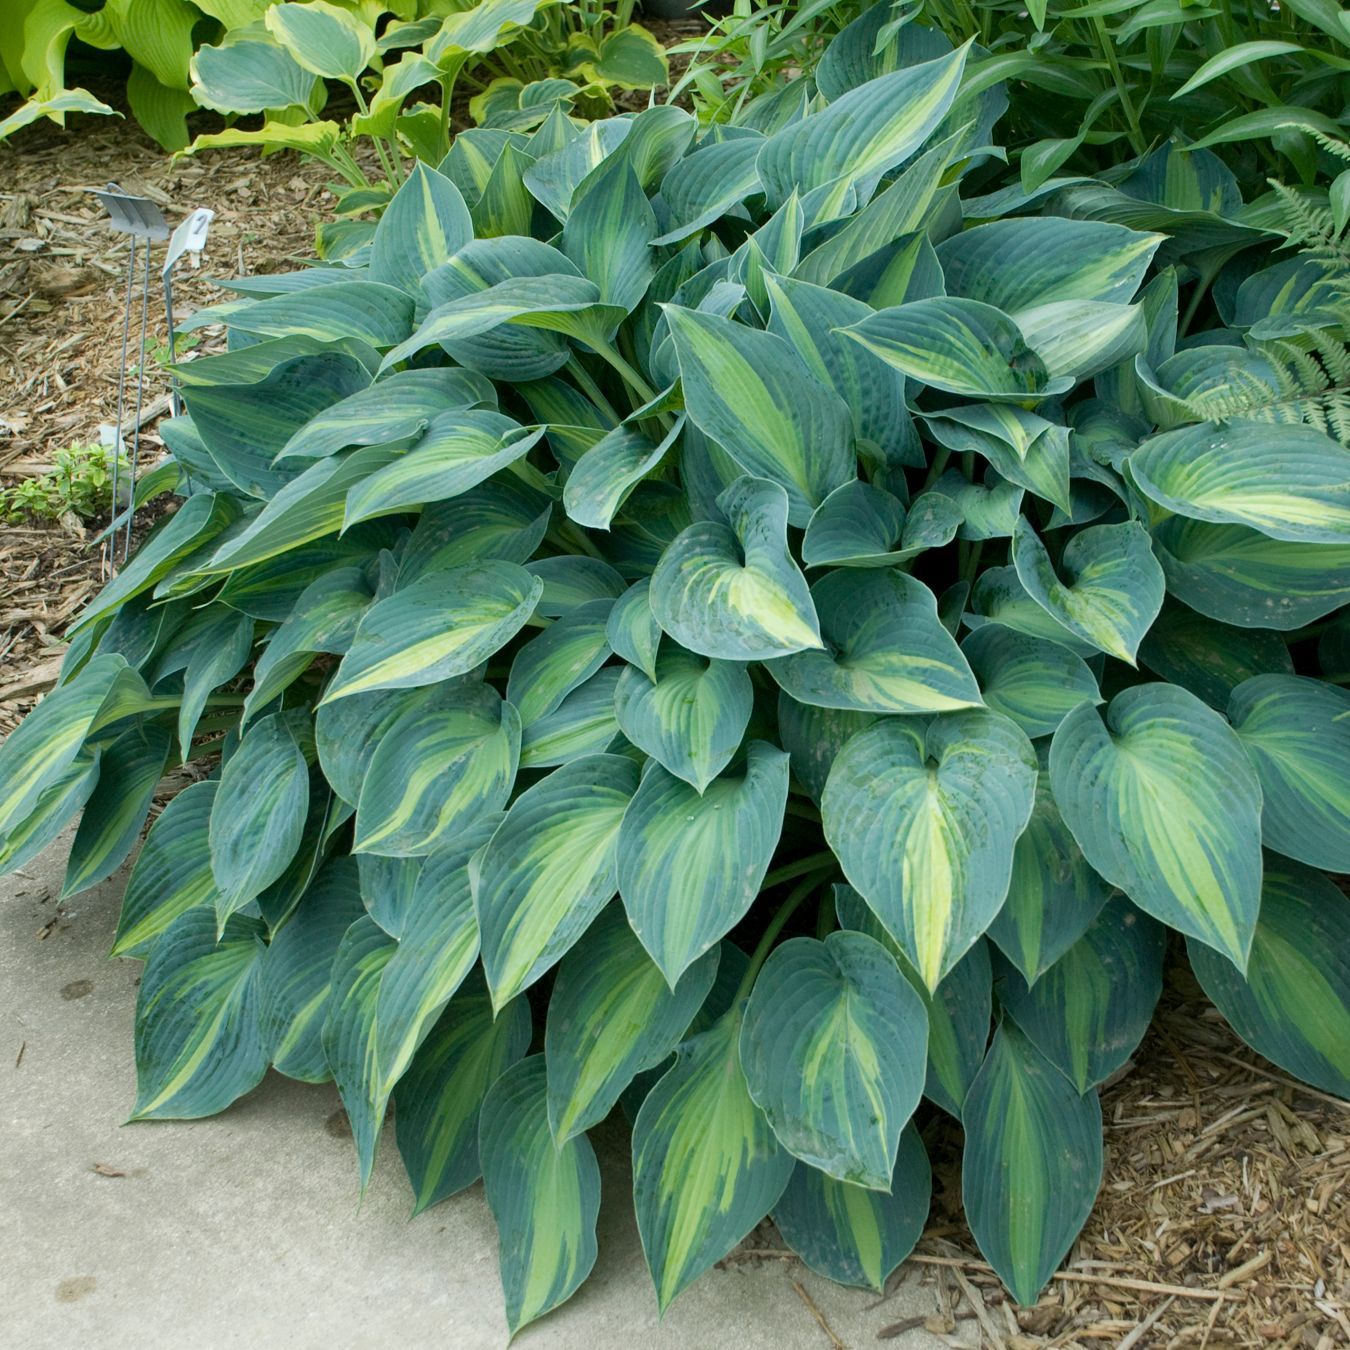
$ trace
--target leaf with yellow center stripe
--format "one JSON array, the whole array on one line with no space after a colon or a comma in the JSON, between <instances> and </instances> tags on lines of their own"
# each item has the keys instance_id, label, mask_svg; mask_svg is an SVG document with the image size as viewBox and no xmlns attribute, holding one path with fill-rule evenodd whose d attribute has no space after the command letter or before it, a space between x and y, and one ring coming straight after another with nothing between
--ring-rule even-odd
<instances>
[{"instance_id":1,"label":"leaf with yellow center stripe","mask_svg":"<svg viewBox=\"0 0 1350 1350\"><path fill-rule=\"evenodd\" d=\"M889 1276L914 1249L928 1216L931 1199L931 1169L918 1129L911 1121L902 1132L888 1193L837 1180L803 1162L798 1161L786 1190L773 1209L772 1219L786 1242L810 1269L838 1283L882 1291Z\"/></svg>"},{"instance_id":2,"label":"leaf with yellow center stripe","mask_svg":"<svg viewBox=\"0 0 1350 1350\"><path fill-rule=\"evenodd\" d=\"M378 222L372 244L370 270L372 279L395 286L416 295L421 278L432 269L448 261L473 235L472 221L462 196L452 180L417 160Z\"/></svg>"},{"instance_id":3,"label":"leaf with yellow center stripe","mask_svg":"<svg viewBox=\"0 0 1350 1350\"><path fill-rule=\"evenodd\" d=\"M498 1227L500 1267L508 1325L511 1334L567 1300L591 1272L597 1252L595 1229L600 1199L600 1174L593 1149L584 1134L557 1146L549 1129L545 1057L536 1054L511 1065L493 1085L483 1102L479 1122L479 1147L487 1200Z\"/></svg>"},{"instance_id":4,"label":"leaf with yellow center stripe","mask_svg":"<svg viewBox=\"0 0 1350 1350\"><path fill-rule=\"evenodd\" d=\"M1350 1102L1350 899L1326 877L1298 863L1268 856L1259 916L1244 981L1231 965L1202 944L1188 939L1187 947L1192 967L1204 990L1243 1039L1269 1059L1302 1080Z\"/></svg>"},{"instance_id":5,"label":"leaf with yellow center stripe","mask_svg":"<svg viewBox=\"0 0 1350 1350\"><path fill-rule=\"evenodd\" d=\"M568 693L591 677L610 655L607 623L615 602L607 599L586 602L569 611L521 648L513 660L506 695L519 712L522 723L527 726L556 710Z\"/></svg>"},{"instance_id":6,"label":"leaf with yellow center stripe","mask_svg":"<svg viewBox=\"0 0 1350 1350\"><path fill-rule=\"evenodd\" d=\"M618 838L618 883L633 930L671 985L743 917L758 893L781 834L789 787L787 754L763 741L751 741L742 767L729 770L700 791L657 765L649 765L626 812Z\"/></svg>"},{"instance_id":7,"label":"leaf with yellow center stripe","mask_svg":"<svg viewBox=\"0 0 1350 1350\"><path fill-rule=\"evenodd\" d=\"M824 939L794 938L774 949L757 977L746 1009L740 1040L740 1056L750 1094L766 1115L780 1142L798 1158L840 1180L884 1192L890 1185L900 1134L922 1095L926 1062L927 1016L924 1005L883 945L862 933L840 931Z\"/></svg>"},{"instance_id":8,"label":"leaf with yellow center stripe","mask_svg":"<svg viewBox=\"0 0 1350 1350\"><path fill-rule=\"evenodd\" d=\"M737 1052L741 1016L734 1010L705 1032L681 1045L674 1064L645 1097L633 1129L634 1200L643 1247L662 1313L683 1289L733 1249L779 1200L789 1180L795 1161L774 1136L767 1120L749 1095Z\"/></svg>"},{"instance_id":9,"label":"leaf with yellow center stripe","mask_svg":"<svg viewBox=\"0 0 1350 1350\"><path fill-rule=\"evenodd\" d=\"M660 1064L682 1038L708 995L718 970L718 948L705 952L671 989L634 934L621 905L611 904L578 944L561 962L549 1004L545 1036L545 1053L549 1078L548 1113L555 1140L562 1143L603 1120L636 1074Z\"/></svg>"},{"instance_id":10,"label":"leaf with yellow center stripe","mask_svg":"<svg viewBox=\"0 0 1350 1350\"><path fill-rule=\"evenodd\" d=\"M633 760L607 753L580 758L560 767L518 797L486 847L473 888L481 935L483 964L495 1006L500 1007L550 969L585 931L617 889L616 853L621 822L638 784L638 769Z\"/></svg>"},{"instance_id":11,"label":"leaf with yellow center stripe","mask_svg":"<svg viewBox=\"0 0 1350 1350\"><path fill-rule=\"evenodd\" d=\"M1097 682L1088 666L1078 655L1056 643L1034 637L997 624L987 624L969 633L960 647L978 680L984 701L992 709L1009 717L1032 739L1051 735L1066 715L1081 702L1101 702Z\"/></svg>"},{"instance_id":12,"label":"leaf with yellow center stripe","mask_svg":"<svg viewBox=\"0 0 1350 1350\"><path fill-rule=\"evenodd\" d=\"M887 718L851 738L835 760L821 801L825 834L850 881L864 897L931 991L991 923L1007 896L1015 842L1029 820L1034 804L1036 757L1028 740L1010 720L981 709L935 718L925 726Z\"/></svg>"},{"instance_id":13,"label":"leaf with yellow center stripe","mask_svg":"<svg viewBox=\"0 0 1350 1350\"><path fill-rule=\"evenodd\" d=\"M1350 872L1350 693L1332 684L1293 675L1267 674L1248 679L1234 689L1228 710L1230 721L1255 767L1262 789L1262 839L1268 849L1331 872Z\"/></svg>"},{"instance_id":14,"label":"leaf with yellow center stripe","mask_svg":"<svg viewBox=\"0 0 1350 1350\"><path fill-rule=\"evenodd\" d=\"M966 1140L962 1171L964 1212L981 1251L1020 1305L1032 1306L1092 1211L1102 1174L1102 1112L1095 1091L1081 1096L1012 1023L1005 1020L997 1031L987 1057L968 1094L962 1116Z\"/></svg>"},{"instance_id":15,"label":"leaf with yellow center stripe","mask_svg":"<svg viewBox=\"0 0 1350 1350\"><path fill-rule=\"evenodd\" d=\"M1146 684L1126 689L1109 703L1105 724L1096 709L1087 703L1071 712L1054 735L1049 760L1054 801L1091 867L1155 918L1219 950L1241 970L1245 967L1260 900L1261 870L1260 837L1261 787L1242 744L1225 720L1193 695L1171 684Z\"/></svg>"},{"instance_id":16,"label":"leaf with yellow center stripe","mask_svg":"<svg viewBox=\"0 0 1350 1350\"><path fill-rule=\"evenodd\" d=\"M767 480L742 476L718 495L717 504L728 522L701 521L683 530L665 550L652 577L650 596L653 612L663 630L688 650L710 657L729 660L760 660L822 646L819 624L807 585L787 546L788 497L781 486Z\"/></svg>"}]
</instances>

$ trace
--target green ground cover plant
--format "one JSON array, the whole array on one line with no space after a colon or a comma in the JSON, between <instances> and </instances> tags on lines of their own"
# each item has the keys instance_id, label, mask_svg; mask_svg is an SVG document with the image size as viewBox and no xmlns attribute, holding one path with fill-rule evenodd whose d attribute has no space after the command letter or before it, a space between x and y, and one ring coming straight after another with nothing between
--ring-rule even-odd
<instances>
[{"instance_id":1,"label":"green ground cover plant","mask_svg":"<svg viewBox=\"0 0 1350 1350\"><path fill-rule=\"evenodd\" d=\"M136 1015L137 1120L208 1116L277 1071L339 1086L365 1186L388 1114L418 1212L481 1178L498 1225L506 1317L513 1332L568 1299L593 1267L601 1181L587 1131L618 1109L632 1121L633 1205L662 1309L768 1215L808 1265L837 1281L879 1288L920 1236L931 1185L918 1120L941 1110L964 1127L964 1209L974 1237L1016 1300L1034 1302L1091 1211L1102 1172L1099 1085L1124 1064L1150 1025L1169 944L1246 1041L1303 1081L1350 1097L1350 900L1327 875L1350 870L1350 695L1345 691L1350 554L1344 215L1328 195L1265 192L1252 202L1214 152L1167 140L1111 172L1027 187L997 177L1002 89L969 83L973 48L949 46L910 63L855 26L830 45L814 73L709 128L672 105L577 126L559 106L534 131L466 131L437 166L416 163L379 219L324 265L230 283L237 297L192 318L229 327L229 350L178 367L187 414L161 425L179 503L77 622L59 686L0 748L0 865L22 866L82 811L64 892L95 885L130 855L165 767L192 756L210 771L158 814L129 878L113 953L146 959Z\"/></svg>"},{"instance_id":2,"label":"green ground cover plant","mask_svg":"<svg viewBox=\"0 0 1350 1350\"><path fill-rule=\"evenodd\" d=\"M111 455L109 450L99 444L76 445L56 451L51 470L0 489L0 523L57 522L68 515L90 520L110 510L112 502Z\"/></svg>"}]
</instances>

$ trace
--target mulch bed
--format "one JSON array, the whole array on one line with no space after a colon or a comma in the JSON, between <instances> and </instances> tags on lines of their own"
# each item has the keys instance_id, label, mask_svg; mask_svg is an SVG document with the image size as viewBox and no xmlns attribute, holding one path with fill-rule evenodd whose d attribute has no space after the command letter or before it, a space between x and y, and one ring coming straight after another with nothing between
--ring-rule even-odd
<instances>
[{"instance_id":1,"label":"mulch bed","mask_svg":"<svg viewBox=\"0 0 1350 1350\"><path fill-rule=\"evenodd\" d=\"M979 1339L995 1347L1298 1347L1315 1350L1350 1344L1350 1107L1294 1082L1240 1043L1204 998L1181 960L1170 977L1162 1008L1133 1065L1103 1092L1107 1172L1096 1209L1066 1265L1034 1309L1016 1310L978 1256L960 1220L959 1129L936 1119L926 1134L935 1165L935 1202L930 1227L914 1259L933 1283L936 1310L922 1325L957 1346ZM208 252L197 272L181 271L175 298L181 313L221 298L209 277L278 270L312 253L313 229L333 204L325 170L288 154L266 158L241 152L171 162L128 123L85 118L73 136L41 123L0 150L0 483L44 470L57 448L98 440L99 425L113 422L126 245L107 229L86 191L109 180L162 202L171 219L200 204L216 210ZM97 528L70 519L54 529L0 527L0 737L7 733L55 679L64 625L104 580L104 563L90 541ZM768 1224L733 1259L787 1259ZM141 435L152 459L163 449L151 424ZM147 398L166 393L166 378L157 367ZM152 338L168 338L152 303ZM902 1321L881 1331L883 1341L910 1328ZM834 1337L822 1323L822 1345Z\"/></svg>"}]
</instances>

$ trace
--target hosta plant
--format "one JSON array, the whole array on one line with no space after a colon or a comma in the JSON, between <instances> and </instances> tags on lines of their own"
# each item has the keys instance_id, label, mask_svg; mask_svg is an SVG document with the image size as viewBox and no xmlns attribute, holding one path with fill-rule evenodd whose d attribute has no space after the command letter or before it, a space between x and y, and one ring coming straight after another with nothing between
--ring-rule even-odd
<instances>
[{"instance_id":1,"label":"hosta plant","mask_svg":"<svg viewBox=\"0 0 1350 1350\"><path fill-rule=\"evenodd\" d=\"M1099 1085L1124 1065L1149 1025L1170 941L1241 1036L1288 1071L1328 1092L1350 1096L1350 901L1326 874L1350 869L1350 696L1324 673L1343 671L1350 576L1350 453L1320 424L1316 353L1345 335L1212 156L1163 145L1116 182L978 195L963 184L994 142L998 97L962 91L965 49L875 75L872 54L831 48L818 87L750 105L736 126L706 131L673 106L577 128L558 111L532 134L460 137L440 167L415 166L368 240L338 264L232 283L237 297L194 318L229 325L229 349L180 367L187 415L163 424L181 501L77 622L60 685L0 749L0 858L20 866L78 814L66 893L106 878L130 852L166 765L191 757L206 773L158 814L130 875L113 952L146 960L137 1002L135 1120L202 1116L226 1108L267 1072L338 1083L365 1185L380 1138L399 1148L419 1211L483 1177L513 1331L571 1296L595 1260L600 1179L588 1131L617 1109L632 1119L633 1195L644 1251L662 1308L768 1216L809 1266L842 1282L879 1288L916 1242L930 1204L922 1123L946 1112L964 1126L964 1205L973 1235L1018 1302L1034 1302L1091 1210L1102 1170ZM1291 394L1259 345L1274 331L1292 354Z\"/></svg>"}]
</instances>

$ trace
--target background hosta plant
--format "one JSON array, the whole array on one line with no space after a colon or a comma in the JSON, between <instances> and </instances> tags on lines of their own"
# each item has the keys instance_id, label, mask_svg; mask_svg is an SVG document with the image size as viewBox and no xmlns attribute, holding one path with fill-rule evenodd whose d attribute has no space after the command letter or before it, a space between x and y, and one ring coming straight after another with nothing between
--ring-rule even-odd
<instances>
[{"instance_id":1,"label":"background hosta plant","mask_svg":"<svg viewBox=\"0 0 1350 1350\"><path fill-rule=\"evenodd\" d=\"M365 1184L389 1114L419 1211L481 1177L499 1229L508 1322L516 1329L569 1297L592 1268L600 1179L587 1131L618 1108L632 1120L633 1203L662 1308L768 1215L814 1270L877 1288L913 1248L928 1210L930 1175L917 1122L940 1109L965 1127L964 1199L973 1234L1017 1301L1034 1302L1092 1208L1102 1168L1098 1085L1123 1066L1149 1025L1170 940L1241 1035L1287 1070L1331 1093L1350 1095L1350 901L1326 875L1350 867L1350 723L1342 608L1350 594L1350 461L1327 407L1345 320L1269 212L1244 208L1235 179L1212 154L1164 143L1111 180L979 191L1003 97L966 86L967 47L912 64L846 45L819 84L750 104L736 126L707 129L668 105L580 128L557 109L534 131L460 136L439 168L417 163L373 230L336 264L232 283L238 297L193 318L229 326L229 349L180 367L187 414L163 425L181 502L78 621L60 685L0 749L0 859L21 866L81 811L67 892L93 885L128 856L165 765L195 755L210 771L159 815L131 874L114 950L146 959L136 1022L137 1119L206 1115L251 1089L268 1069L339 1086Z\"/></svg>"}]
</instances>

